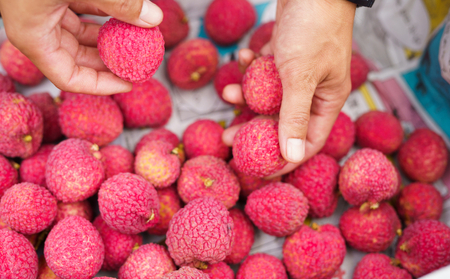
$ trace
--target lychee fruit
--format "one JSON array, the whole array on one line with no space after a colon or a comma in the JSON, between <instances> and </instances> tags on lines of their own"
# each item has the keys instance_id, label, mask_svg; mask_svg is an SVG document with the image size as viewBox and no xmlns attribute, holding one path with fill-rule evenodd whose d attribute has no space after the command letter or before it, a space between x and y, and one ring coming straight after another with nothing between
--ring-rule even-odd
<instances>
[{"instance_id":1,"label":"lychee fruit","mask_svg":"<svg viewBox=\"0 0 450 279\"><path fill-rule=\"evenodd\" d=\"M399 120L393 115L387 112L379 111L369 111L358 118L355 123L356 131L356 141L359 146L375 149L385 154L390 154L396 151L400 146L403 140L403 129Z\"/></svg>"},{"instance_id":2,"label":"lychee fruit","mask_svg":"<svg viewBox=\"0 0 450 279\"><path fill-rule=\"evenodd\" d=\"M173 184L179 178L181 165L179 157L173 151L172 144L161 141L153 141L148 143L140 149L136 156L135 167L136 174L140 175L157 188L164 188Z\"/></svg>"},{"instance_id":3,"label":"lychee fruit","mask_svg":"<svg viewBox=\"0 0 450 279\"><path fill-rule=\"evenodd\" d=\"M354 52L353 54L352 52L351 63L350 73L351 75L351 84L352 86L351 91L353 91L357 89L363 85L366 82L368 73L369 73L370 69L367 63L364 59L362 55L359 54Z\"/></svg>"},{"instance_id":4,"label":"lychee fruit","mask_svg":"<svg viewBox=\"0 0 450 279\"><path fill-rule=\"evenodd\" d=\"M54 142L58 140L62 137L62 133L61 128L59 123L58 110L60 103L54 100L48 92L38 93L33 94L28 97L41 111L43 116L44 125L43 132L43 143L50 143Z\"/></svg>"},{"instance_id":5,"label":"lychee fruit","mask_svg":"<svg viewBox=\"0 0 450 279\"><path fill-rule=\"evenodd\" d=\"M162 189L158 189L157 192L160 203L160 208L159 212L160 216L160 221L155 227L151 228L147 231L149 234L156 235L165 235L169 227L169 223L173 216L177 212L181 209L181 201L175 188L176 187L169 187Z\"/></svg>"},{"instance_id":6,"label":"lychee fruit","mask_svg":"<svg viewBox=\"0 0 450 279\"><path fill-rule=\"evenodd\" d=\"M354 248L363 252L374 253L386 250L392 243L397 235L401 235L401 223L393 207L386 202L380 204L378 208L372 209L364 206L360 207L352 207L341 215L339 226L343 236L349 245Z\"/></svg>"},{"instance_id":7,"label":"lychee fruit","mask_svg":"<svg viewBox=\"0 0 450 279\"><path fill-rule=\"evenodd\" d=\"M257 279L261 278L272 279L288 279L287 275L286 270L281 260L271 255L266 254L262 253L258 253L250 256L242 263L236 275L236 279Z\"/></svg>"},{"instance_id":8,"label":"lychee fruit","mask_svg":"<svg viewBox=\"0 0 450 279\"><path fill-rule=\"evenodd\" d=\"M13 46L9 40L6 40L2 45L0 49L0 61L3 67L9 76L16 81L20 83L25 85L32 86L39 84L42 80L44 76L40 70L22 53L14 46Z\"/></svg>"},{"instance_id":9,"label":"lychee fruit","mask_svg":"<svg viewBox=\"0 0 450 279\"><path fill-rule=\"evenodd\" d=\"M105 171L105 178L107 179L118 174L127 172L132 173L134 172L134 157L132 153L125 148L119 145L109 145L100 149L100 153L101 153Z\"/></svg>"},{"instance_id":10,"label":"lychee fruit","mask_svg":"<svg viewBox=\"0 0 450 279\"><path fill-rule=\"evenodd\" d=\"M60 94L58 98L61 100L59 101L63 101L78 97L78 96L82 96L85 94L79 93L75 93L63 91L60 91ZM57 98L56 100L58 100Z\"/></svg>"},{"instance_id":11,"label":"lychee fruit","mask_svg":"<svg viewBox=\"0 0 450 279\"><path fill-rule=\"evenodd\" d=\"M55 224L67 217L72 216L79 216L84 218L89 221L91 221L93 217L93 210L90 204L87 200L86 200L78 202L70 203L68 203L58 202L57 207L57 214L55 220Z\"/></svg>"},{"instance_id":12,"label":"lychee fruit","mask_svg":"<svg viewBox=\"0 0 450 279\"><path fill-rule=\"evenodd\" d=\"M163 36L165 42L165 46L167 49L175 46L186 38L189 32L189 26L188 19L185 14L185 13L176 0L153 0L152 2L161 8L163 12L164 16L163 20L159 26L158 26Z\"/></svg>"},{"instance_id":13,"label":"lychee fruit","mask_svg":"<svg viewBox=\"0 0 450 279\"><path fill-rule=\"evenodd\" d=\"M130 92L113 95L113 97L119 106L123 114L125 126L128 128L158 127L165 125L169 120L172 113L172 102L169 92L162 83L155 79L152 78L146 82L133 84L133 88Z\"/></svg>"},{"instance_id":14,"label":"lychee fruit","mask_svg":"<svg viewBox=\"0 0 450 279\"><path fill-rule=\"evenodd\" d=\"M338 161L348 154L355 141L355 137L356 131L355 125L352 121L349 116L342 112L340 112L336 120L324 146L320 152L330 156L334 158Z\"/></svg>"},{"instance_id":15,"label":"lychee fruit","mask_svg":"<svg viewBox=\"0 0 450 279\"><path fill-rule=\"evenodd\" d=\"M319 154L314 156L296 169L288 175L285 181L302 191L308 200L310 208L309 215L314 218L321 218L331 216L336 208L338 200L338 192L337 181L340 168L334 158L324 154Z\"/></svg>"},{"instance_id":16,"label":"lychee fruit","mask_svg":"<svg viewBox=\"0 0 450 279\"><path fill-rule=\"evenodd\" d=\"M244 75L239 69L239 65L237 61L230 61L220 67L214 80L214 85L217 93L221 100L227 103L229 103L223 99L223 90L227 85L232 84L241 84Z\"/></svg>"},{"instance_id":17,"label":"lychee fruit","mask_svg":"<svg viewBox=\"0 0 450 279\"><path fill-rule=\"evenodd\" d=\"M7 225L16 231L28 235L35 234L42 231L51 225L56 217L57 209L57 202L56 200L47 189L36 184L24 182L24 183L17 184L7 189L1 199L0 206L0 217Z\"/></svg>"},{"instance_id":18,"label":"lychee fruit","mask_svg":"<svg viewBox=\"0 0 450 279\"><path fill-rule=\"evenodd\" d=\"M257 116L259 115L257 114L251 110L248 106L243 107L245 108L236 108L234 112L235 113L235 117L232 121L229 126L230 127L248 122Z\"/></svg>"},{"instance_id":19,"label":"lychee fruit","mask_svg":"<svg viewBox=\"0 0 450 279\"><path fill-rule=\"evenodd\" d=\"M167 65L168 75L173 84L183 89L190 90L197 89L204 86L209 83L214 76L216 72L219 60L219 56L216 48L209 40L197 38L197 39L188 40L178 45L172 52Z\"/></svg>"},{"instance_id":20,"label":"lychee fruit","mask_svg":"<svg viewBox=\"0 0 450 279\"><path fill-rule=\"evenodd\" d=\"M123 117L118 105L111 97L107 96L81 95L76 97L64 100L60 107L59 112L59 121L63 134L69 138L79 138L87 140L100 146L107 145L116 139L123 131Z\"/></svg>"},{"instance_id":21,"label":"lychee fruit","mask_svg":"<svg viewBox=\"0 0 450 279\"><path fill-rule=\"evenodd\" d=\"M46 145L42 145L35 154L28 158L22 161L19 169L21 182L28 182L36 184L41 186L46 187L45 174L46 164L48 160L49 156L55 145L51 144Z\"/></svg>"},{"instance_id":22,"label":"lychee fruit","mask_svg":"<svg viewBox=\"0 0 450 279\"><path fill-rule=\"evenodd\" d=\"M443 209L443 198L433 185L418 183L413 183L402 189L397 200L397 212L404 221L407 226L419 220L430 219L439 220Z\"/></svg>"},{"instance_id":23,"label":"lychee fruit","mask_svg":"<svg viewBox=\"0 0 450 279\"><path fill-rule=\"evenodd\" d=\"M271 175L282 169L287 163L282 156L280 150L278 136L278 122L271 119L254 119L249 122L240 128L235 136L233 144L233 155L237 169L241 172L252 176L263 177Z\"/></svg>"},{"instance_id":24,"label":"lychee fruit","mask_svg":"<svg viewBox=\"0 0 450 279\"><path fill-rule=\"evenodd\" d=\"M204 22L206 32L211 39L220 45L230 45L235 43L238 41L252 28L256 21L256 12L253 6L246 0L214 0L209 6L206 12Z\"/></svg>"},{"instance_id":25,"label":"lychee fruit","mask_svg":"<svg viewBox=\"0 0 450 279\"><path fill-rule=\"evenodd\" d=\"M141 148L149 142L157 140L159 140L172 144L173 148L177 147L180 143L180 141L178 137L172 132L171 131L164 128L159 128L151 131L147 134L143 136L137 144L135 148L135 154L137 154Z\"/></svg>"},{"instance_id":26,"label":"lychee fruit","mask_svg":"<svg viewBox=\"0 0 450 279\"><path fill-rule=\"evenodd\" d=\"M170 222L166 240L169 252L176 265L181 266L188 265L203 269L207 268L207 264L215 264L224 260L226 256L230 254L234 238L234 225L233 220L225 206L219 201L211 197L205 197L193 200L175 214Z\"/></svg>"},{"instance_id":27,"label":"lychee fruit","mask_svg":"<svg viewBox=\"0 0 450 279\"><path fill-rule=\"evenodd\" d=\"M12 93L0 92L0 127L2 127L0 134L0 153L7 157L18 157L25 158L29 157L37 151L42 141L43 133L43 117L39 108L30 100L18 93Z\"/></svg>"},{"instance_id":28,"label":"lychee fruit","mask_svg":"<svg viewBox=\"0 0 450 279\"><path fill-rule=\"evenodd\" d=\"M38 273L38 257L34 248L30 242L22 235L13 231L4 229L0 229L0 269L2 278L30 278L28 279L36 278Z\"/></svg>"},{"instance_id":29,"label":"lychee fruit","mask_svg":"<svg viewBox=\"0 0 450 279\"><path fill-rule=\"evenodd\" d=\"M18 172L14 165L19 165L15 163L12 163L7 159L4 156L0 155L0 198L1 198L6 190L14 185L18 183Z\"/></svg>"},{"instance_id":30,"label":"lychee fruit","mask_svg":"<svg viewBox=\"0 0 450 279\"><path fill-rule=\"evenodd\" d=\"M338 228L328 224L319 226L313 222L312 227L304 225L296 232L292 235L287 237L283 246L283 260L289 274L293 279L324 278L331 278L339 268L343 262L346 252L345 242L340 233Z\"/></svg>"},{"instance_id":31,"label":"lychee fruit","mask_svg":"<svg viewBox=\"0 0 450 279\"><path fill-rule=\"evenodd\" d=\"M250 49L257 54L260 53L261 49L268 43L269 43L272 37L273 31L275 25L275 21L270 21L259 26L253 34L250 39L249 46Z\"/></svg>"},{"instance_id":32,"label":"lychee fruit","mask_svg":"<svg viewBox=\"0 0 450 279\"><path fill-rule=\"evenodd\" d=\"M302 192L290 184L280 182L276 182L268 185L251 193L248 197L245 208L245 212L256 226L265 233L278 237L288 236L298 230L302 225L308 213L309 208L307 199Z\"/></svg>"},{"instance_id":33,"label":"lychee fruit","mask_svg":"<svg viewBox=\"0 0 450 279\"><path fill-rule=\"evenodd\" d=\"M210 279L211 277L207 274L202 272L195 268L194 268L186 266L182 267L178 270L167 274L160 278L163 279Z\"/></svg>"},{"instance_id":34,"label":"lychee fruit","mask_svg":"<svg viewBox=\"0 0 450 279\"><path fill-rule=\"evenodd\" d=\"M448 152L444 141L441 136L428 129L418 129L411 134L409 138L400 148L398 155L398 160L401 168L406 174L410 178L415 181L426 183L431 183L439 179L444 173L448 163Z\"/></svg>"},{"instance_id":35,"label":"lychee fruit","mask_svg":"<svg viewBox=\"0 0 450 279\"><path fill-rule=\"evenodd\" d=\"M102 184L98 194L98 200L100 212L103 219L111 228L125 234L135 234L143 232L159 223L159 209L160 205L156 190L150 183L140 176L128 173L121 173L107 180Z\"/></svg>"},{"instance_id":36,"label":"lychee fruit","mask_svg":"<svg viewBox=\"0 0 450 279\"><path fill-rule=\"evenodd\" d=\"M364 148L354 153L345 163L341 170L339 177L339 188L345 200L352 205L359 206L366 202L372 207L376 207L376 204L384 200L390 199L397 192L398 184L398 179L397 174L393 165L386 157L383 153L369 148Z\"/></svg>"},{"instance_id":37,"label":"lychee fruit","mask_svg":"<svg viewBox=\"0 0 450 279\"><path fill-rule=\"evenodd\" d=\"M8 92L12 93L16 92L16 89L13 81L10 77L6 75L0 74L0 92Z\"/></svg>"},{"instance_id":38,"label":"lychee fruit","mask_svg":"<svg viewBox=\"0 0 450 279\"><path fill-rule=\"evenodd\" d=\"M278 114L280 110L281 106L283 91L281 80L275 64L273 54L256 58L247 69L243 78L242 87L244 97L250 109L259 114L270 115Z\"/></svg>"},{"instance_id":39,"label":"lychee fruit","mask_svg":"<svg viewBox=\"0 0 450 279\"><path fill-rule=\"evenodd\" d=\"M39 258L39 262L38 269L37 279L60 279L60 277L56 276L54 273L48 266L44 256L40 256Z\"/></svg>"},{"instance_id":40,"label":"lychee fruit","mask_svg":"<svg viewBox=\"0 0 450 279\"><path fill-rule=\"evenodd\" d=\"M433 271L450 264L450 228L445 224L436 220L419 220L406 228L403 233L403 236L400 238L396 249L395 258L399 260L403 268L404 268L415 277L420 277Z\"/></svg>"},{"instance_id":41,"label":"lychee fruit","mask_svg":"<svg viewBox=\"0 0 450 279\"><path fill-rule=\"evenodd\" d=\"M45 178L47 187L59 201L68 202L75 202L84 200L96 193L104 179L104 168L101 159L101 154L97 145L91 143L85 140L79 139L68 139L55 146L49 156L45 169Z\"/></svg>"},{"instance_id":42,"label":"lychee fruit","mask_svg":"<svg viewBox=\"0 0 450 279\"><path fill-rule=\"evenodd\" d=\"M368 254L363 257L356 267L353 275L353 279L376 279L380 278L401 279L412 279L411 275L407 271L396 266L396 262L399 260L392 259L385 255L377 253L378 254Z\"/></svg>"},{"instance_id":43,"label":"lychee fruit","mask_svg":"<svg viewBox=\"0 0 450 279\"><path fill-rule=\"evenodd\" d=\"M234 206L239 198L239 193L240 189L238 179L226 162L213 156L199 156L186 162L182 168L180 176L178 180L178 192L182 200L187 203L197 198L204 197L213 197L220 201L228 208L230 208Z\"/></svg>"},{"instance_id":44,"label":"lychee fruit","mask_svg":"<svg viewBox=\"0 0 450 279\"><path fill-rule=\"evenodd\" d=\"M101 236L95 227L87 220L78 216L70 216L60 221L50 232L45 242L44 255L48 265L53 272L62 279L77 279L92 278L101 269L104 258L105 250Z\"/></svg>"},{"instance_id":45,"label":"lychee fruit","mask_svg":"<svg viewBox=\"0 0 450 279\"><path fill-rule=\"evenodd\" d=\"M140 83L149 80L154 74L162 62L164 57L164 41L163 36L158 27L148 28L143 28L112 18L100 28L97 45L100 56L107 68L119 77L124 80L135 83Z\"/></svg>"},{"instance_id":46,"label":"lychee fruit","mask_svg":"<svg viewBox=\"0 0 450 279\"><path fill-rule=\"evenodd\" d=\"M118 270L123 265L134 249L142 245L142 235L131 235L123 234L112 229L105 223L101 216L99 216L94 220L93 224L99 232L104 244L105 248L105 257L103 262L102 269L110 271L114 271Z\"/></svg>"},{"instance_id":47,"label":"lychee fruit","mask_svg":"<svg viewBox=\"0 0 450 279\"><path fill-rule=\"evenodd\" d=\"M210 279L233 279L235 278L234 273L230 266L229 266L224 262L219 262L219 263L211 265L208 266L208 268L203 270L203 272L209 275Z\"/></svg>"},{"instance_id":48,"label":"lychee fruit","mask_svg":"<svg viewBox=\"0 0 450 279\"><path fill-rule=\"evenodd\" d=\"M230 149L222 140L222 134L224 130L222 126L216 122L206 119L198 120L187 127L183 135L183 142L186 154L189 159L191 159L203 155L210 155L224 160L228 159L230 153Z\"/></svg>"},{"instance_id":49,"label":"lychee fruit","mask_svg":"<svg viewBox=\"0 0 450 279\"><path fill-rule=\"evenodd\" d=\"M237 264L241 262L249 253L254 242L254 231L253 224L243 211L237 208L234 208L229 211L234 224L235 238L232 248L231 253L226 257L224 261L229 264Z\"/></svg>"}]
</instances>

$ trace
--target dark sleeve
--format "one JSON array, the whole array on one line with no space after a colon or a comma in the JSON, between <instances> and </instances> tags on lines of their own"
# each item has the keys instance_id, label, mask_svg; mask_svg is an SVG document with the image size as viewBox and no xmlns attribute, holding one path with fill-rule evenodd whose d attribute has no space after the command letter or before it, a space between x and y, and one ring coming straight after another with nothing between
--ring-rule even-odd
<instances>
[{"instance_id":1,"label":"dark sleeve","mask_svg":"<svg viewBox=\"0 0 450 279\"><path fill-rule=\"evenodd\" d=\"M357 4L358 7L362 6L365 7L372 7L372 6L375 1L376 0L347 0L353 3Z\"/></svg>"}]
</instances>

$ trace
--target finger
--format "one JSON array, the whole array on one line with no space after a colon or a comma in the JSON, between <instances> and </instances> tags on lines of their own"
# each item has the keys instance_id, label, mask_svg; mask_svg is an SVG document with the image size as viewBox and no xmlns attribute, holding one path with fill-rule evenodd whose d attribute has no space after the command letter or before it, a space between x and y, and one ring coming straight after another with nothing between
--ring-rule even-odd
<instances>
[{"instance_id":1,"label":"finger","mask_svg":"<svg viewBox=\"0 0 450 279\"><path fill-rule=\"evenodd\" d=\"M96 7L88 3L74 2L75 3L70 3L69 8L74 12L80 14L87 14L101 16L107 16L107 14L100 10Z\"/></svg>"},{"instance_id":2,"label":"finger","mask_svg":"<svg viewBox=\"0 0 450 279\"><path fill-rule=\"evenodd\" d=\"M156 26L160 24L163 18L163 14L161 9L159 7L148 0L132 0L134 1L126 0L82 0L83 3L91 4L100 10L109 15L122 21L138 26L145 28L148 28Z\"/></svg>"},{"instance_id":3,"label":"finger","mask_svg":"<svg viewBox=\"0 0 450 279\"><path fill-rule=\"evenodd\" d=\"M234 138L236 134L241 127L247 123L243 123L241 124L235 125L224 130L224 131L222 134L222 140L226 145L231 147L233 144Z\"/></svg>"},{"instance_id":4,"label":"finger","mask_svg":"<svg viewBox=\"0 0 450 279\"><path fill-rule=\"evenodd\" d=\"M69 32L77 39L79 43L86 46L95 47L97 46L97 41L100 25L81 22L79 17L71 10L68 10L62 20L61 24L62 28Z\"/></svg>"},{"instance_id":5,"label":"finger","mask_svg":"<svg viewBox=\"0 0 450 279\"><path fill-rule=\"evenodd\" d=\"M246 70L250 65L256 57L255 53L252 50L248 49L241 49L239 52L238 57L239 55L238 63L239 61L239 68L242 73L245 73Z\"/></svg>"},{"instance_id":6,"label":"finger","mask_svg":"<svg viewBox=\"0 0 450 279\"><path fill-rule=\"evenodd\" d=\"M291 172L297 168L302 163L288 163L279 171L272 175L263 178L269 180L283 175Z\"/></svg>"},{"instance_id":7,"label":"finger","mask_svg":"<svg viewBox=\"0 0 450 279\"><path fill-rule=\"evenodd\" d=\"M273 55L273 52L270 41L269 43L265 44L261 49L260 52L262 56L271 55Z\"/></svg>"},{"instance_id":8,"label":"finger","mask_svg":"<svg viewBox=\"0 0 450 279\"><path fill-rule=\"evenodd\" d=\"M242 87L240 84L230 84L225 87L223 91L223 98L227 101L233 104L238 105L244 105L246 104L245 100L243 96Z\"/></svg>"}]
</instances>

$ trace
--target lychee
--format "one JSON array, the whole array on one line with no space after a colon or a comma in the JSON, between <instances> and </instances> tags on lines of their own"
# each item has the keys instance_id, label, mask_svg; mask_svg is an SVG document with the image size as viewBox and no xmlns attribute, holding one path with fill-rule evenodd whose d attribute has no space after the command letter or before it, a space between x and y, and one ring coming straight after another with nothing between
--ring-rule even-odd
<instances>
[{"instance_id":1,"label":"lychee","mask_svg":"<svg viewBox=\"0 0 450 279\"><path fill-rule=\"evenodd\" d=\"M233 279L235 278L233 270L224 262L219 262L219 263L211 265L208 266L208 268L203 270L203 272L209 275L210 279Z\"/></svg>"},{"instance_id":2,"label":"lychee","mask_svg":"<svg viewBox=\"0 0 450 279\"><path fill-rule=\"evenodd\" d=\"M321 153L324 153L338 160L342 159L349 152L355 141L356 128L349 116L342 112L340 112L336 120L324 146L321 151Z\"/></svg>"},{"instance_id":3,"label":"lychee","mask_svg":"<svg viewBox=\"0 0 450 279\"><path fill-rule=\"evenodd\" d=\"M202 87L211 81L216 72L219 58L217 50L211 42L205 39L198 38L186 41L178 45L172 52L167 65L168 75L173 84L183 89L192 90Z\"/></svg>"},{"instance_id":4,"label":"lychee","mask_svg":"<svg viewBox=\"0 0 450 279\"><path fill-rule=\"evenodd\" d=\"M97 145L91 143L85 140L79 139L68 139L58 144L52 151L49 156L45 170L45 178L47 187L58 200L65 202L75 202L84 200L96 193L104 179L104 168L101 159L101 154Z\"/></svg>"},{"instance_id":5,"label":"lychee","mask_svg":"<svg viewBox=\"0 0 450 279\"><path fill-rule=\"evenodd\" d=\"M199 156L186 162L182 168L181 174L178 180L178 192L182 200L187 203L197 198L204 197L213 197L220 201L228 208L234 207L239 197L239 193L240 189L238 179L225 161L212 156Z\"/></svg>"},{"instance_id":6,"label":"lychee","mask_svg":"<svg viewBox=\"0 0 450 279\"><path fill-rule=\"evenodd\" d=\"M409 138L400 148L398 155L398 159L401 169L413 180L425 183L430 183L436 181L444 174L448 161L448 152L444 141L441 136L428 129L418 129L411 134Z\"/></svg>"},{"instance_id":7,"label":"lychee","mask_svg":"<svg viewBox=\"0 0 450 279\"><path fill-rule=\"evenodd\" d=\"M369 73L370 69L367 63L364 59L362 55L359 54L354 52L353 54L352 52L351 63L350 73L351 75L351 84L352 86L351 91L353 91L357 89L361 86L366 82L368 73Z\"/></svg>"},{"instance_id":8,"label":"lychee","mask_svg":"<svg viewBox=\"0 0 450 279\"><path fill-rule=\"evenodd\" d=\"M107 224L113 229L125 234L136 234L145 231L151 227L155 226L159 221L159 209L160 205L156 190L153 186L143 178L137 175L128 173L121 173L107 180L102 184L98 194L99 209L102 217Z\"/></svg>"},{"instance_id":9,"label":"lychee","mask_svg":"<svg viewBox=\"0 0 450 279\"><path fill-rule=\"evenodd\" d=\"M244 211L237 208L234 208L229 211L234 224L235 238L232 248L231 253L225 258L225 262L229 264L237 264L241 262L249 253L252 246L254 242L254 230L253 225L249 218L245 215Z\"/></svg>"},{"instance_id":10,"label":"lychee","mask_svg":"<svg viewBox=\"0 0 450 279\"><path fill-rule=\"evenodd\" d=\"M239 69L239 65L237 61L230 61L220 67L214 80L214 85L218 96L225 102L229 103L223 99L223 90L227 85L232 84L241 84L244 75Z\"/></svg>"},{"instance_id":11,"label":"lychee","mask_svg":"<svg viewBox=\"0 0 450 279\"><path fill-rule=\"evenodd\" d=\"M93 217L93 210L90 204L87 200L83 201L71 203L68 203L58 202L57 207L57 214L55 220L55 224L67 217L72 216L79 216L84 218L89 221L91 221Z\"/></svg>"},{"instance_id":12,"label":"lychee","mask_svg":"<svg viewBox=\"0 0 450 279\"><path fill-rule=\"evenodd\" d=\"M37 277L38 271L38 257L34 248L30 242L22 235L16 232L4 229L0 229L0 269L2 278L25 278L33 279Z\"/></svg>"},{"instance_id":13,"label":"lychee","mask_svg":"<svg viewBox=\"0 0 450 279\"><path fill-rule=\"evenodd\" d=\"M0 155L0 198L1 198L6 190L11 187L18 182L18 172L14 165L15 165L19 166L15 163L12 163L4 157L5 156Z\"/></svg>"},{"instance_id":14,"label":"lychee","mask_svg":"<svg viewBox=\"0 0 450 279\"><path fill-rule=\"evenodd\" d=\"M0 92L8 92L12 93L16 92L16 89L13 81L10 77L6 75L0 74Z\"/></svg>"},{"instance_id":15,"label":"lychee","mask_svg":"<svg viewBox=\"0 0 450 279\"><path fill-rule=\"evenodd\" d=\"M58 140L62 137L62 133L61 128L59 123L58 110L60 103L54 100L48 92L42 93L36 93L29 96L29 99L41 110L43 117L44 124L43 133L43 143L50 143L54 142Z\"/></svg>"},{"instance_id":16,"label":"lychee","mask_svg":"<svg viewBox=\"0 0 450 279\"><path fill-rule=\"evenodd\" d=\"M249 44L249 48L254 52L258 54L265 45L270 42L270 41L272 37L273 31L275 25L275 21L270 21L259 26L256 30L251 37Z\"/></svg>"},{"instance_id":17,"label":"lychee","mask_svg":"<svg viewBox=\"0 0 450 279\"><path fill-rule=\"evenodd\" d=\"M45 174L46 163L47 163L49 156L55 145L51 144L46 145L42 145L35 154L28 158L22 161L19 169L21 182L28 182L36 184L41 186L46 187Z\"/></svg>"},{"instance_id":18,"label":"lychee","mask_svg":"<svg viewBox=\"0 0 450 279\"><path fill-rule=\"evenodd\" d=\"M271 255L266 254L262 253L258 253L247 257L240 267L236 275L236 279L257 279L261 278L270 279L287 279L286 270L281 260Z\"/></svg>"},{"instance_id":19,"label":"lychee","mask_svg":"<svg viewBox=\"0 0 450 279\"><path fill-rule=\"evenodd\" d=\"M158 235L165 235L169 227L169 223L173 216L177 212L181 209L181 201L175 188L176 187L169 187L162 189L158 189L157 192L160 203L160 208L159 212L160 216L160 221L155 227L151 228L147 231L149 234Z\"/></svg>"},{"instance_id":20,"label":"lychee","mask_svg":"<svg viewBox=\"0 0 450 279\"><path fill-rule=\"evenodd\" d=\"M189 30L188 18L186 17L185 13L176 0L153 0L152 2L161 8L163 12L164 16L163 20L159 26L158 26L163 36L165 43L165 48L171 48L175 46L187 37Z\"/></svg>"},{"instance_id":21,"label":"lychee","mask_svg":"<svg viewBox=\"0 0 450 279\"><path fill-rule=\"evenodd\" d=\"M230 127L241 124L245 123L251 120L257 116L259 115L257 114L251 110L248 106L243 107L245 108L236 108L234 112L236 116L235 117L232 121L229 126Z\"/></svg>"},{"instance_id":22,"label":"lychee","mask_svg":"<svg viewBox=\"0 0 450 279\"><path fill-rule=\"evenodd\" d=\"M172 144L173 148L177 147L180 143L180 141L177 136L172 132L164 128L159 128L151 131L147 134L143 136L137 144L135 148L135 154L137 154L141 148L149 142L157 140L159 140Z\"/></svg>"},{"instance_id":23,"label":"lychee","mask_svg":"<svg viewBox=\"0 0 450 279\"><path fill-rule=\"evenodd\" d=\"M150 28L143 28L112 18L100 28L97 45L101 59L110 70L119 77L124 80L135 83L140 83L149 80L157 70L164 58L164 39L158 27Z\"/></svg>"},{"instance_id":24,"label":"lychee","mask_svg":"<svg viewBox=\"0 0 450 279\"><path fill-rule=\"evenodd\" d=\"M182 267L178 270L167 274L164 276L160 278L162 279L210 279L209 275L198 270L198 269L186 266L183 267Z\"/></svg>"},{"instance_id":25,"label":"lychee","mask_svg":"<svg viewBox=\"0 0 450 279\"><path fill-rule=\"evenodd\" d=\"M397 260L389 258L389 257L383 254L377 254L368 254L363 257L356 267L353 275L353 279L377 279L381 278L400 279L412 279L411 275L407 271L396 266Z\"/></svg>"},{"instance_id":26,"label":"lychee","mask_svg":"<svg viewBox=\"0 0 450 279\"><path fill-rule=\"evenodd\" d=\"M134 172L134 157L132 153L125 148L121 146L117 145L109 145L100 149L100 153L101 153L105 171L105 178L107 179L118 174L127 172L132 173Z\"/></svg>"},{"instance_id":27,"label":"lychee","mask_svg":"<svg viewBox=\"0 0 450 279\"><path fill-rule=\"evenodd\" d=\"M170 222L166 240L169 252L176 265L181 266L188 265L203 269L209 264L215 264L224 260L226 256L230 254L234 237L234 225L233 220L225 206L219 201L211 197L206 197L193 200L175 214Z\"/></svg>"}]
</instances>

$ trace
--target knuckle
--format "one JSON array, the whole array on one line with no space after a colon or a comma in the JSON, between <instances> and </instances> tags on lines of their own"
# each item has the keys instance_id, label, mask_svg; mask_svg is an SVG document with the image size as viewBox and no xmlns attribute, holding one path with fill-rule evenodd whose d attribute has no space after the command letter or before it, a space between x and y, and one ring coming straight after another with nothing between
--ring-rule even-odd
<instances>
[{"instance_id":1,"label":"knuckle","mask_svg":"<svg viewBox=\"0 0 450 279\"><path fill-rule=\"evenodd\" d=\"M140 10L139 12L138 3L142 1L119 0L114 3L116 3L115 6L117 12L122 15L134 15L139 14Z\"/></svg>"},{"instance_id":2,"label":"knuckle","mask_svg":"<svg viewBox=\"0 0 450 279\"><path fill-rule=\"evenodd\" d=\"M294 113L291 113L285 117L280 119L280 120L284 125L290 129L301 129L307 126L310 118L309 114L305 113L298 112Z\"/></svg>"}]
</instances>

